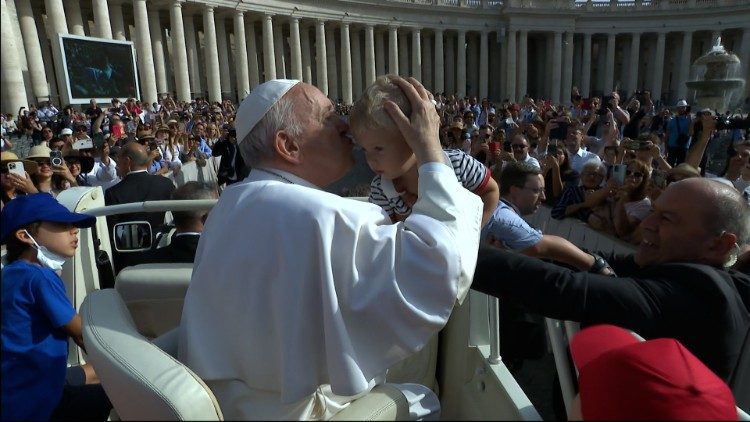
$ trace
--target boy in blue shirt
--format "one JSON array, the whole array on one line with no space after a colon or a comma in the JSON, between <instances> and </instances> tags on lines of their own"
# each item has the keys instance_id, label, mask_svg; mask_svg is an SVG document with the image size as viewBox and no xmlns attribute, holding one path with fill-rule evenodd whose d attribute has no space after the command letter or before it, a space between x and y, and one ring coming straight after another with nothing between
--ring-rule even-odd
<instances>
[{"instance_id":1,"label":"boy in blue shirt","mask_svg":"<svg viewBox=\"0 0 750 422\"><path fill-rule=\"evenodd\" d=\"M66 294L62 279L57 274L66 260L73 256L78 245L77 235L80 227L90 227L96 222L94 217L69 211L46 192L15 198L4 207L1 218L0 242L7 245L7 264L2 271L2 420L73 419L106 420L111 406L91 365L67 367L68 351L68 335L84 350L80 316L76 312Z\"/></svg>"}]
</instances>

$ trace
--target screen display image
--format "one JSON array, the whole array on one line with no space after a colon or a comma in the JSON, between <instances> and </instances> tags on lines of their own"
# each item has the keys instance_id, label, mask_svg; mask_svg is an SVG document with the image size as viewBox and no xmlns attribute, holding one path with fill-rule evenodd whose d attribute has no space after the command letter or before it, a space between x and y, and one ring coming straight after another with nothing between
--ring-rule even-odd
<instances>
[{"instance_id":1,"label":"screen display image","mask_svg":"<svg viewBox=\"0 0 750 422\"><path fill-rule=\"evenodd\" d=\"M132 43L66 35L60 35L60 41L67 86L71 103L87 103L91 98L108 102L113 98L138 98L138 85Z\"/></svg>"}]
</instances>

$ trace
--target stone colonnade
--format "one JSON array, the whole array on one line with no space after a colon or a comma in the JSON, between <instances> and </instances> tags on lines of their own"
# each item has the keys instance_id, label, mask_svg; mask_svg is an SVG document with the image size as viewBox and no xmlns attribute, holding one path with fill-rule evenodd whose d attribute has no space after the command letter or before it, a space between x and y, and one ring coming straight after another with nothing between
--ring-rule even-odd
<instances>
[{"instance_id":1,"label":"stone colonnade","mask_svg":"<svg viewBox=\"0 0 750 422\"><path fill-rule=\"evenodd\" d=\"M690 78L690 63L706 51L722 31L605 33L574 31L532 31L507 25L497 28L426 27L360 22L348 19L331 20L229 9L175 0L160 3L161 10L145 0L35 0L35 4L43 4L44 10L32 10L32 0L2 0L2 89L3 111L15 113L21 105L57 98L63 81L54 78L50 44L56 42L55 33L85 35L118 40L131 40L135 45L141 100L155 102L160 94L170 93L183 100L205 95L210 101L240 100L263 80L286 77L310 82L334 99L350 105L379 74L392 73L417 76L431 91L498 100L520 101L526 95L547 98L556 103L569 101L570 87L577 86L583 96L604 95L615 89L628 94L640 89L651 89L653 99L685 98L688 94L684 82ZM727 29L730 44L743 61L745 75L750 61L750 28Z\"/></svg>"}]
</instances>

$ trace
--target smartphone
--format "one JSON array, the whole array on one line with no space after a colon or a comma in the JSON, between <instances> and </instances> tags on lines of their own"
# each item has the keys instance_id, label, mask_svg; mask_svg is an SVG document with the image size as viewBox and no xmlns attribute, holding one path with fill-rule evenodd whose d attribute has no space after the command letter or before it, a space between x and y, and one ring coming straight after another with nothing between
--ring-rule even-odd
<instances>
[{"instance_id":1,"label":"smartphone","mask_svg":"<svg viewBox=\"0 0 750 422\"><path fill-rule=\"evenodd\" d=\"M23 162L19 161L13 161L15 162L11 162L7 163L7 167L10 173L14 173L19 175L24 178L26 177Z\"/></svg>"},{"instance_id":2,"label":"smartphone","mask_svg":"<svg viewBox=\"0 0 750 422\"><path fill-rule=\"evenodd\" d=\"M547 150L548 155L553 155L553 156L557 155L558 151L558 146L555 144L549 144Z\"/></svg>"},{"instance_id":3,"label":"smartphone","mask_svg":"<svg viewBox=\"0 0 750 422\"><path fill-rule=\"evenodd\" d=\"M63 166L63 162L62 151L53 150L51 151L50 152L50 163L54 166Z\"/></svg>"},{"instance_id":4,"label":"smartphone","mask_svg":"<svg viewBox=\"0 0 750 422\"><path fill-rule=\"evenodd\" d=\"M569 122L563 121L561 122L557 122L557 127L550 130L550 134L549 135L550 139L555 139L562 140L566 139Z\"/></svg>"},{"instance_id":5,"label":"smartphone","mask_svg":"<svg viewBox=\"0 0 750 422\"><path fill-rule=\"evenodd\" d=\"M620 185L624 184L627 166L628 165L622 164L616 164L615 166L614 164L612 176L619 185Z\"/></svg>"},{"instance_id":6,"label":"smartphone","mask_svg":"<svg viewBox=\"0 0 750 422\"><path fill-rule=\"evenodd\" d=\"M81 150L90 149L94 148L93 142L91 138L86 138L84 139L80 139L75 141L73 144L72 148L75 150Z\"/></svg>"},{"instance_id":7,"label":"smartphone","mask_svg":"<svg viewBox=\"0 0 750 422\"><path fill-rule=\"evenodd\" d=\"M93 133L92 143L92 147L95 148L102 148L104 145L105 141L103 132L99 132L94 134Z\"/></svg>"},{"instance_id":8,"label":"smartphone","mask_svg":"<svg viewBox=\"0 0 750 422\"><path fill-rule=\"evenodd\" d=\"M500 147L499 143L495 142L489 142L489 150L492 155L494 155L498 150L499 152Z\"/></svg>"}]
</instances>

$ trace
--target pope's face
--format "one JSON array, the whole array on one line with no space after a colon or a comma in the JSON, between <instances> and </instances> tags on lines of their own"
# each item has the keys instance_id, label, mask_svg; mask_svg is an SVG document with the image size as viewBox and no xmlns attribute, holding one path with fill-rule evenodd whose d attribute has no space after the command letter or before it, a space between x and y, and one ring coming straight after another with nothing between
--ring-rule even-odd
<instances>
[{"instance_id":1,"label":"pope's face","mask_svg":"<svg viewBox=\"0 0 750 422\"><path fill-rule=\"evenodd\" d=\"M344 176L354 166L354 158L352 152L352 142L349 136L349 126L335 111L334 105L317 87L302 83L297 87L292 88L295 102L295 111L301 124L300 147L300 161L308 172L313 172L315 176L309 176L311 182L321 187L327 186Z\"/></svg>"}]
</instances>

